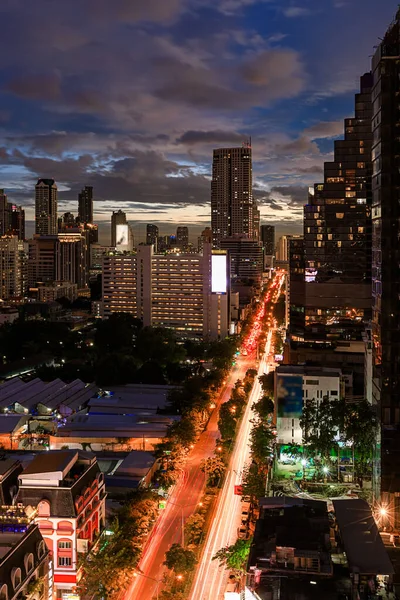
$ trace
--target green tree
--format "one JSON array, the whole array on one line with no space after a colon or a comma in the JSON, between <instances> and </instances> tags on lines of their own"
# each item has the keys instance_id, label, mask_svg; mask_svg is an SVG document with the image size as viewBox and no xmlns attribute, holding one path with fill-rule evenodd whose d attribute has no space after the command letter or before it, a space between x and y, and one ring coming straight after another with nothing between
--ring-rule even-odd
<instances>
[{"instance_id":1,"label":"green tree","mask_svg":"<svg viewBox=\"0 0 400 600\"><path fill-rule=\"evenodd\" d=\"M206 473L207 477L207 485L212 486L210 487L216 486L218 482L224 473L226 468L225 464L219 456L214 456L203 460L201 464L201 468L202 472Z\"/></svg>"},{"instance_id":2,"label":"green tree","mask_svg":"<svg viewBox=\"0 0 400 600\"><path fill-rule=\"evenodd\" d=\"M166 553L166 559L163 564L166 565L168 569L173 570L177 574L183 574L192 571L197 563L196 557L193 551L184 548L179 544L174 543Z\"/></svg>"},{"instance_id":3,"label":"green tree","mask_svg":"<svg viewBox=\"0 0 400 600\"><path fill-rule=\"evenodd\" d=\"M271 452L274 437L269 424L262 420L252 420L253 426L250 435L250 449L253 460L261 465L266 463Z\"/></svg>"},{"instance_id":4,"label":"green tree","mask_svg":"<svg viewBox=\"0 0 400 600\"><path fill-rule=\"evenodd\" d=\"M221 405L219 412L218 428L220 432L223 441L228 441L233 439L235 435L236 431L237 420L236 415L229 401Z\"/></svg>"},{"instance_id":5,"label":"green tree","mask_svg":"<svg viewBox=\"0 0 400 600\"><path fill-rule=\"evenodd\" d=\"M97 328L95 336L95 344L100 354L114 353L116 349L121 353L126 352L131 353L133 350L133 344L135 339L142 327L142 323L139 319L135 319L130 313L113 313L109 318L101 321L97 324Z\"/></svg>"},{"instance_id":6,"label":"green tree","mask_svg":"<svg viewBox=\"0 0 400 600\"><path fill-rule=\"evenodd\" d=\"M197 434L195 424L191 418L187 417L183 417L180 421L176 421L171 425L169 427L167 431L167 437L175 441L183 446L187 448L196 441L196 436Z\"/></svg>"},{"instance_id":7,"label":"green tree","mask_svg":"<svg viewBox=\"0 0 400 600\"><path fill-rule=\"evenodd\" d=\"M242 474L242 497L250 497L250 502L254 505L258 504L258 500L265 495L266 481L267 473L266 469L263 471L254 463L244 466Z\"/></svg>"},{"instance_id":8,"label":"green tree","mask_svg":"<svg viewBox=\"0 0 400 600\"><path fill-rule=\"evenodd\" d=\"M205 518L203 514L196 512L189 517L186 522L185 527L185 539L188 540L188 543L198 544L204 529Z\"/></svg>"},{"instance_id":9,"label":"green tree","mask_svg":"<svg viewBox=\"0 0 400 600\"><path fill-rule=\"evenodd\" d=\"M270 373L266 373L260 376L259 375L259 380L265 395L272 397L274 396L274 374L275 373L271 372Z\"/></svg>"},{"instance_id":10,"label":"green tree","mask_svg":"<svg viewBox=\"0 0 400 600\"><path fill-rule=\"evenodd\" d=\"M171 329L145 327L138 332L135 344L135 356L142 362L153 361L163 366L169 363L178 363L184 360L186 354L183 346L177 344L177 339L175 334Z\"/></svg>"},{"instance_id":11,"label":"green tree","mask_svg":"<svg viewBox=\"0 0 400 600\"><path fill-rule=\"evenodd\" d=\"M321 401L311 399L304 402L300 423L303 433L303 443L307 448L307 455L321 455L324 459L328 458L333 447L336 446L336 440L340 425L338 421L338 413L337 408L338 404L334 401L325 398Z\"/></svg>"},{"instance_id":12,"label":"green tree","mask_svg":"<svg viewBox=\"0 0 400 600\"><path fill-rule=\"evenodd\" d=\"M246 573L246 566L248 558L250 552L251 540L246 540L238 539L233 545L220 549L211 560L216 560L227 569L242 573Z\"/></svg>"},{"instance_id":13,"label":"green tree","mask_svg":"<svg viewBox=\"0 0 400 600\"><path fill-rule=\"evenodd\" d=\"M269 417L274 411L274 403L270 396L264 395L262 398L253 404L253 409L257 414L260 419L265 419Z\"/></svg>"}]
</instances>

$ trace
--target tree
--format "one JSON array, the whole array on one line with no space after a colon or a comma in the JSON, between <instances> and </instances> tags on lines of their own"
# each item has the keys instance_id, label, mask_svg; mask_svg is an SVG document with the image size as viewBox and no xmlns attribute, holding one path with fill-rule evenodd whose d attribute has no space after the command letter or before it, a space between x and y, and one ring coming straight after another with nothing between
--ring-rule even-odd
<instances>
[{"instance_id":1,"label":"tree","mask_svg":"<svg viewBox=\"0 0 400 600\"><path fill-rule=\"evenodd\" d=\"M260 419L265 419L269 417L274 411L274 403L272 399L268 396L264 395L261 399L253 404L253 409L257 414Z\"/></svg>"},{"instance_id":2,"label":"tree","mask_svg":"<svg viewBox=\"0 0 400 600\"><path fill-rule=\"evenodd\" d=\"M264 394L268 396L273 397L274 393L274 374L275 373L271 372L270 373L266 373L258 377L263 390Z\"/></svg>"},{"instance_id":3,"label":"tree","mask_svg":"<svg viewBox=\"0 0 400 600\"><path fill-rule=\"evenodd\" d=\"M307 453L318 454L325 459L329 457L331 450L336 444L335 438L337 437L339 426L338 419L337 402L325 398L321 401L311 399L304 402L300 423L303 433L303 442L307 449Z\"/></svg>"},{"instance_id":4,"label":"tree","mask_svg":"<svg viewBox=\"0 0 400 600\"><path fill-rule=\"evenodd\" d=\"M179 544L174 543L166 553L166 559L163 564L166 565L168 569L173 570L177 574L187 573L193 570L197 562L196 556L191 550L185 549Z\"/></svg>"},{"instance_id":5,"label":"tree","mask_svg":"<svg viewBox=\"0 0 400 600\"><path fill-rule=\"evenodd\" d=\"M265 494L267 470L263 471L254 463L244 466L242 474L242 496L250 498L250 502L254 505L258 503L259 498L263 497Z\"/></svg>"},{"instance_id":6,"label":"tree","mask_svg":"<svg viewBox=\"0 0 400 600\"><path fill-rule=\"evenodd\" d=\"M189 543L193 543L195 544L199 543L202 534L204 529L205 518L203 514L198 512L191 515L187 520L185 526L186 539L188 539Z\"/></svg>"},{"instance_id":7,"label":"tree","mask_svg":"<svg viewBox=\"0 0 400 600\"><path fill-rule=\"evenodd\" d=\"M212 487L216 486L218 482L224 473L226 468L225 464L219 456L214 456L202 461L201 466L202 472L206 473L207 477L207 485L210 485Z\"/></svg>"},{"instance_id":8,"label":"tree","mask_svg":"<svg viewBox=\"0 0 400 600\"><path fill-rule=\"evenodd\" d=\"M168 427L167 435L170 439L174 439L185 447L189 447L193 443L195 442L197 433L195 425L192 418L184 417L180 421L176 421Z\"/></svg>"},{"instance_id":9,"label":"tree","mask_svg":"<svg viewBox=\"0 0 400 600\"><path fill-rule=\"evenodd\" d=\"M130 313L112 313L108 319L103 320L97 324L97 328L95 336L95 344L100 354L128 351L130 354L133 350L133 343L135 339L142 327L142 323L139 319L135 319Z\"/></svg>"},{"instance_id":10,"label":"tree","mask_svg":"<svg viewBox=\"0 0 400 600\"><path fill-rule=\"evenodd\" d=\"M135 344L135 356L142 362L153 361L164 367L168 363L177 363L182 362L186 355L183 345L178 345L175 333L169 329L158 327L145 327L138 332Z\"/></svg>"},{"instance_id":11,"label":"tree","mask_svg":"<svg viewBox=\"0 0 400 600\"><path fill-rule=\"evenodd\" d=\"M253 460L261 465L266 463L271 452L272 448L272 444L274 437L270 427L264 420L253 420L253 427L250 433L250 449Z\"/></svg>"},{"instance_id":12,"label":"tree","mask_svg":"<svg viewBox=\"0 0 400 600\"><path fill-rule=\"evenodd\" d=\"M218 425L222 440L226 441L231 440L234 438L236 431L236 426L237 422L236 417L232 409L232 407L228 401L220 406Z\"/></svg>"},{"instance_id":13,"label":"tree","mask_svg":"<svg viewBox=\"0 0 400 600\"><path fill-rule=\"evenodd\" d=\"M225 566L226 569L233 570L244 574L246 571L246 566L250 550L251 540L246 540L238 539L233 545L220 549L212 558L212 560L218 560L221 565Z\"/></svg>"}]
</instances>

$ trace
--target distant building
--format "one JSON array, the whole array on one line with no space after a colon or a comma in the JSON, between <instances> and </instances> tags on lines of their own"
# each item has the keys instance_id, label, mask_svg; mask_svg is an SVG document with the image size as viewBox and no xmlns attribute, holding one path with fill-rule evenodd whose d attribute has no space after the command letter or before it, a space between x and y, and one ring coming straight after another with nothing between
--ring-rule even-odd
<instances>
[{"instance_id":1,"label":"distant building","mask_svg":"<svg viewBox=\"0 0 400 600\"><path fill-rule=\"evenodd\" d=\"M157 251L157 244L159 233L159 229L156 225L152 224L147 224L146 227L146 244L155 246L154 247L155 251Z\"/></svg>"},{"instance_id":2,"label":"distant building","mask_svg":"<svg viewBox=\"0 0 400 600\"><path fill-rule=\"evenodd\" d=\"M114 252L116 251L115 247L102 245L97 243L91 245L90 250L90 270L97 270L101 271L102 265L102 259L104 255L110 252Z\"/></svg>"},{"instance_id":3,"label":"distant building","mask_svg":"<svg viewBox=\"0 0 400 600\"><path fill-rule=\"evenodd\" d=\"M79 289L87 287L87 245L84 235L83 237L79 231L75 233L69 232L51 236L35 236L34 239L29 241L28 272L28 282L30 287L35 287L39 282L60 281L65 281L77 284Z\"/></svg>"},{"instance_id":4,"label":"distant building","mask_svg":"<svg viewBox=\"0 0 400 600\"><path fill-rule=\"evenodd\" d=\"M80 223L88 223L92 224L94 219L93 204L93 186L85 186L79 194L78 197L78 219Z\"/></svg>"},{"instance_id":5,"label":"distant building","mask_svg":"<svg viewBox=\"0 0 400 600\"><path fill-rule=\"evenodd\" d=\"M177 228L176 241L176 245L183 251L187 250L189 245L189 232L188 227L184 226L178 226Z\"/></svg>"},{"instance_id":6,"label":"distant building","mask_svg":"<svg viewBox=\"0 0 400 600\"><path fill-rule=\"evenodd\" d=\"M25 213L24 209L20 206L15 205L11 203L10 214L10 220L9 235L16 235L20 241L25 241Z\"/></svg>"},{"instance_id":7,"label":"distant building","mask_svg":"<svg viewBox=\"0 0 400 600\"><path fill-rule=\"evenodd\" d=\"M65 281L50 281L52 282L39 283L37 287L37 292L36 297L39 302L51 302L61 298L66 298L72 302L78 298L78 284ZM30 291L32 295L32 287Z\"/></svg>"},{"instance_id":8,"label":"distant building","mask_svg":"<svg viewBox=\"0 0 400 600\"><path fill-rule=\"evenodd\" d=\"M111 222L111 245L121 251L132 251L134 243L132 229L126 218L126 213L121 210L112 213Z\"/></svg>"},{"instance_id":9,"label":"distant building","mask_svg":"<svg viewBox=\"0 0 400 600\"><path fill-rule=\"evenodd\" d=\"M222 253L218 259L211 255L210 246L205 246L203 254L154 254L151 246L139 246L136 254L124 254L107 255L103 257L103 302L104 318L115 312L128 312L143 320L144 325L167 327L174 329L178 335L194 338L222 339L228 335L230 322L228 269L226 254Z\"/></svg>"},{"instance_id":10,"label":"distant building","mask_svg":"<svg viewBox=\"0 0 400 600\"><path fill-rule=\"evenodd\" d=\"M35 234L40 235L56 235L58 230L57 219L57 185L53 179L39 179L35 187Z\"/></svg>"},{"instance_id":11,"label":"distant building","mask_svg":"<svg viewBox=\"0 0 400 600\"><path fill-rule=\"evenodd\" d=\"M231 285L233 292L238 292L241 306L248 304L252 298L260 289L262 281L263 265L263 255L261 242L247 238L245 235L221 239L220 247L228 253Z\"/></svg>"},{"instance_id":12,"label":"distant building","mask_svg":"<svg viewBox=\"0 0 400 600\"><path fill-rule=\"evenodd\" d=\"M202 252L205 243L212 244L212 232L211 228L207 227L206 227L198 238L198 252Z\"/></svg>"},{"instance_id":13,"label":"distant building","mask_svg":"<svg viewBox=\"0 0 400 600\"><path fill-rule=\"evenodd\" d=\"M7 300L13 297L21 296L23 291L22 284L21 260L19 242L16 236L4 236L0 238L0 298L3 300Z\"/></svg>"},{"instance_id":14,"label":"distant building","mask_svg":"<svg viewBox=\"0 0 400 600\"><path fill-rule=\"evenodd\" d=\"M289 241L293 239L300 239L304 236L300 235L296 235L288 234L289 235L284 235L279 238L278 243L277 249L276 256L277 261L289 263Z\"/></svg>"},{"instance_id":15,"label":"distant building","mask_svg":"<svg viewBox=\"0 0 400 600\"><path fill-rule=\"evenodd\" d=\"M61 599L64 594L72 594L76 585L79 566L79 556L88 552L105 525L105 500L106 496L103 477L94 454L69 450L40 452L19 476L20 487L16 501L37 510L35 520L54 561L54 596Z\"/></svg>"},{"instance_id":16,"label":"distant building","mask_svg":"<svg viewBox=\"0 0 400 600\"><path fill-rule=\"evenodd\" d=\"M225 238L243 234L250 239L258 239L256 230L258 218L255 213L256 209L252 189L252 150L250 144L244 144L243 147L214 149L213 154L211 193L211 211L212 243L214 248L221 248L221 241Z\"/></svg>"},{"instance_id":17,"label":"distant building","mask_svg":"<svg viewBox=\"0 0 400 600\"><path fill-rule=\"evenodd\" d=\"M270 225L263 224L260 228L260 235L264 250L265 255L270 256L275 256L275 227Z\"/></svg>"}]
</instances>

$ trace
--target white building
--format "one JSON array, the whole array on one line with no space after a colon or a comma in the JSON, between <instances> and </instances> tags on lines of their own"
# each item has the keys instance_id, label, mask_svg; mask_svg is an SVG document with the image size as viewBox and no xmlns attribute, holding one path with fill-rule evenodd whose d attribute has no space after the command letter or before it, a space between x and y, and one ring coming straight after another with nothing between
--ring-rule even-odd
<instances>
[{"instance_id":1,"label":"white building","mask_svg":"<svg viewBox=\"0 0 400 600\"><path fill-rule=\"evenodd\" d=\"M275 419L277 430L277 444L302 444L302 430L300 426L300 420L304 403L311 400L321 401L325 398L337 400L344 396L345 380L340 369L320 367L289 365L282 365L275 370L275 388L274 392L275 404Z\"/></svg>"},{"instance_id":2,"label":"white building","mask_svg":"<svg viewBox=\"0 0 400 600\"><path fill-rule=\"evenodd\" d=\"M230 301L227 258L226 253L219 251L211 252L210 244L206 244L202 254L154 254L152 246L139 246L136 254L110 254L103 256L103 316L108 317L115 312L127 312L142 320L145 326L159 326L174 329L181 337L222 339L228 335L230 323Z\"/></svg>"}]
</instances>

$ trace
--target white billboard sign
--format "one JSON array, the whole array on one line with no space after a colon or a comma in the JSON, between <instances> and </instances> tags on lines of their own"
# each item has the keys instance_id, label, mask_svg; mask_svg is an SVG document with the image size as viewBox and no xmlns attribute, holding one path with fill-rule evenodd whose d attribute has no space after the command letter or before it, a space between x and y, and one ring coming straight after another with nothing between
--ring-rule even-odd
<instances>
[{"instance_id":1,"label":"white billboard sign","mask_svg":"<svg viewBox=\"0 0 400 600\"><path fill-rule=\"evenodd\" d=\"M211 259L211 289L212 293L216 293L223 294L227 293L227 254L212 254Z\"/></svg>"},{"instance_id":2,"label":"white billboard sign","mask_svg":"<svg viewBox=\"0 0 400 600\"><path fill-rule=\"evenodd\" d=\"M129 239L128 224L117 224L116 227L116 246L117 250L121 249L121 248L125 249L128 247Z\"/></svg>"}]
</instances>

